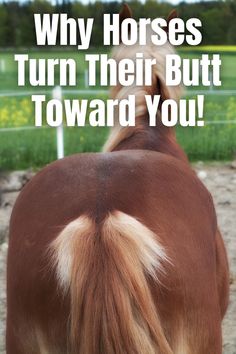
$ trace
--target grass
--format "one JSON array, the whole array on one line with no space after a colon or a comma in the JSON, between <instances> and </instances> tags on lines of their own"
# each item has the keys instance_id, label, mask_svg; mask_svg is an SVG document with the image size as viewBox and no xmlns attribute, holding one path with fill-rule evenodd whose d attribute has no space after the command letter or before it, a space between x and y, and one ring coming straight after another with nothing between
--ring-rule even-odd
<instances>
[{"instance_id":1,"label":"grass","mask_svg":"<svg viewBox=\"0 0 236 354\"><path fill-rule=\"evenodd\" d=\"M54 128L36 129L37 130L6 133L1 133L0 148L0 165L2 170L26 169L30 167L40 167L45 165L56 159L56 132ZM184 128L182 127L177 127L177 137L180 144L188 154L191 161L204 160L231 160L236 150L236 124L228 127L228 131L222 130L222 126L216 125L208 125L203 128L195 127ZM65 136L65 155L68 155L80 152L93 152L100 151L108 133L108 128L86 126L82 128L65 128L64 132Z\"/></svg>"},{"instance_id":2,"label":"grass","mask_svg":"<svg viewBox=\"0 0 236 354\"><path fill-rule=\"evenodd\" d=\"M2 170L26 169L30 167L41 167L49 163L57 158L56 147L56 130L52 128L47 128L41 129L21 131L19 132L12 131L10 134L5 132L1 133L0 148L0 166ZM105 139L108 132L107 128L84 127L82 128L65 128L64 132L65 142L65 155L69 155L80 152L94 152L99 151Z\"/></svg>"},{"instance_id":3,"label":"grass","mask_svg":"<svg viewBox=\"0 0 236 354\"><path fill-rule=\"evenodd\" d=\"M217 94L217 90L236 90L236 72L235 68L236 52L236 47L194 47L194 52L187 48L180 48L179 52L183 58L199 58L202 53L221 53L222 65L222 73L221 77L223 85L219 88L214 88L216 95L205 95L205 102L204 117L207 122L226 120L229 124L219 125L208 124L204 127L191 127L185 128L177 127L177 137L179 142L185 150L192 161L201 160L229 160L235 157L236 151L236 124L229 123L236 120L236 98L232 96L221 96ZM40 167L56 159L56 131L52 128L15 131L0 131L0 169L22 169L32 167ZM65 154L69 155L78 152L100 151L108 133L108 128L93 128L88 126L83 128L65 128ZM18 98L14 97L0 97L0 128L34 125L34 109L29 97ZM17 72L12 53L0 53L0 70L2 58L5 63L5 72L0 72L0 92L10 92L22 89L17 87ZM79 83L76 89L84 89L84 71L86 67L83 55L79 52L51 52L47 53L41 52L32 52L29 57L36 58L53 58L57 57L62 58L72 57L78 62L79 74L78 72ZM42 88L33 88L28 84L23 90L29 90L42 91ZM207 89L199 86L193 90ZM80 98L73 95L68 95L69 98Z\"/></svg>"},{"instance_id":4,"label":"grass","mask_svg":"<svg viewBox=\"0 0 236 354\"><path fill-rule=\"evenodd\" d=\"M228 125L226 129L219 125L208 125L202 128L198 127L189 127L187 128L177 127L177 137L180 144L187 153L188 156L191 161L205 161L222 160L226 161L231 160L235 157L236 149L236 124L232 125Z\"/></svg>"}]
</instances>

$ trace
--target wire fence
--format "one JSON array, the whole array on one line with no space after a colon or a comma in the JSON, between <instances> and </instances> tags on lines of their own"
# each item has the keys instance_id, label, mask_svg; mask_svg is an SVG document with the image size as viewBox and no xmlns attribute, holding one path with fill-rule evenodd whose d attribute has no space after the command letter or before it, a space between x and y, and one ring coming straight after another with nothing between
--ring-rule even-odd
<instances>
[{"instance_id":1,"label":"wire fence","mask_svg":"<svg viewBox=\"0 0 236 354\"><path fill-rule=\"evenodd\" d=\"M0 168L10 168L30 166L34 165L41 166L51 161L76 152L93 151L99 151L104 142L108 132L107 128L94 129L87 125L81 129L64 127L60 126L56 128L52 128L47 125L36 127L30 124L21 126L4 126L0 127ZM177 126L177 135L181 144L192 159L229 159L236 151L236 90L210 90L190 90L185 93L186 97L196 96L200 94L205 95L207 104L206 114L204 118L205 127L204 131L198 127L189 127L187 131L183 128ZM36 94L44 94L48 98L54 97L52 90L37 91L33 90L11 92L0 92L0 99L11 100L5 104L9 106L11 101L28 99L30 103L30 96ZM78 98L85 97L89 99L96 97L100 97L105 99L108 95L108 91L99 89L83 89L79 90L69 89L65 89L60 93L61 97L74 97ZM17 114L22 107L13 105L12 110L18 110Z\"/></svg>"},{"instance_id":2,"label":"wire fence","mask_svg":"<svg viewBox=\"0 0 236 354\"><path fill-rule=\"evenodd\" d=\"M209 90L190 90L185 92L185 96L194 96L198 95L211 96L220 96L222 97L231 96L236 98L236 90L214 90L210 88ZM39 91L24 91L4 92L0 92L0 98L9 98L28 97L36 94L39 95L45 95L52 96L53 92L52 88L47 90ZM64 89L66 90L61 89L61 95L65 96L67 95L88 96L92 95L93 96L108 95L108 91L99 89L80 89L82 90ZM205 124L223 124L221 125L228 124L236 124L236 110L235 112L235 119L227 120L223 119L219 120L204 120ZM23 126L21 127L9 127L11 128L0 127L0 132L15 131L22 130L39 129L34 126ZM217 116L224 116L226 112L217 110L218 111L212 111L211 114L217 114ZM40 128L47 128L47 126L43 126Z\"/></svg>"}]
</instances>

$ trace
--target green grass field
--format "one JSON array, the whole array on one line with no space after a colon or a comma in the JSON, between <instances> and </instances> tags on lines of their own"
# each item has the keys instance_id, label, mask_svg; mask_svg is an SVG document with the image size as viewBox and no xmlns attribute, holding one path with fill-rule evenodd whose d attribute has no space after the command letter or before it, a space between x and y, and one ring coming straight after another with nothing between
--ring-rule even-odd
<instances>
[{"instance_id":1,"label":"green grass field","mask_svg":"<svg viewBox=\"0 0 236 354\"><path fill-rule=\"evenodd\" d=\"M28 84L23 88L17 88L17 68L13 58L13 53L0 53L0 165L0 169L19 169L31 167L40 167L56 159L56 132L54 128L41 128L32 130L10 131L1 130L2 128L29 126L34 126L34 108L29 96L21 97L14 97L14 92L27 91L43 91L43 88L33 88ZM236 151L236 124L231 123L236 120L236 95L218 95L217 90L236 90L236 47L197 47L192 51L188 48L181 48L180 53L183 58L197 58L203 53L220 53L222 61L222 70L221 74L222 84L221 88L214 88L214 94L206 92L205 101L204 117L207 122L218 121L226 121L228 124L207 124L201 128L197 127L189 128L176 127L178 140L185 150L192 161L201 160L229 160L235 157ZM78 152L93 151L100 151L108 133L108 128L94 128L87 126L83 128L65 128L65 154L67 155ZM34 52L30 52L30 58L75 58L78 64L78 85L75 89L84 89L84 77L85 63L83 55L78 52ZM1 93L13 93L13 97L1 97ZM85 98L74 95L67 95L71 98ZM192 90L207 90L200 86ZM105 95L97 97L106 99ZM87 98L95 98L94 95ZM1 64L2 60L6 64Z\"/></svg>"}]
</instances>

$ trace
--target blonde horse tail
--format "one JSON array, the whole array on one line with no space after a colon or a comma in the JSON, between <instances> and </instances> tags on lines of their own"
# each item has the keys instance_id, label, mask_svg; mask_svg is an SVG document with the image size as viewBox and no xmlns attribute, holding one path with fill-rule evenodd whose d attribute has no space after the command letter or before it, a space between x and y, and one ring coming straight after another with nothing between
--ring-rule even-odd
<instances>
[{"instance_id":1,"label":"blonde horse tail","mask_svg":"<svg viewBox=\"0 0 236 354\"><path fill-rule=\"evenodd\" d=\"M68 352L75 354L173 354L167 341L148 285L148 278L158 282L158 273L167 259L163 247L157 242L155 234L135 218L118 211L114 211L108 215L100 225L96 225L92 219L86 216L81 216L67 225L52 244L53 253L58 281L63 290L70 294L71 304L69 345Z\"/></svg>"}]
</instances>

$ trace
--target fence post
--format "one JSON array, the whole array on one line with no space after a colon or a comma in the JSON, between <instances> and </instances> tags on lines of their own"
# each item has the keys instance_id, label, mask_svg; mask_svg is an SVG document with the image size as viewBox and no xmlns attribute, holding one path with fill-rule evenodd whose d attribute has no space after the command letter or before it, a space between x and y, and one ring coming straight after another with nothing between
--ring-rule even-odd
<instances>
[{"instance_id":1,"label":"fence post","mask_svg":"<svg viewBox=\"0 0 236 354\"><path fill-rule=\"evenodd\" d=\"M2 59L0 61L0 72L4 73L5 71L5 67L6 69L5 65L5 61L6 60Z\"/></svg>"},{"instance_id":2,"label":"fence post","mask_svg":"<svg viewBox=\"0 0 236 354\"><path fill-rule=\"evenodd\" d=\"M64 135L63 122L61 125L56 128L56 132L57 148L57 159L60 159L64 157ZM62 100L62 90L60 86L55 86L52 92L52 95L53 99Z\"/></svg>"},{"instance_id":3,"label":"fence post","mask_svg":"<svg viewBox=\"0 0 236 354\"><path fill-rule=\"evenodd\" d=\"M89 73L87 68L84 72L84 84L85 88L88 88L89 86L89 82L88 84L89 78L88 79Z\"/></svg>"},{"instance_id":4,"label":"fence post","mask_svg":"<svg viewBox=\"0 0 236 354\"><path fill-rule=\"evenodd\" d=\"M213 91L214 88L213 83L213 73L211 70L209 74L210 78L210 85L209 90L212 91Z\"/></svg>"}]
</instances>

